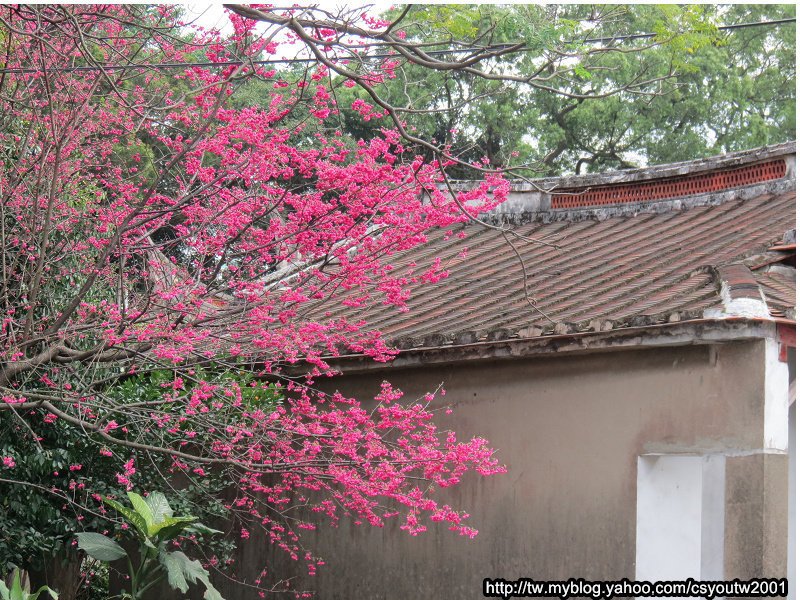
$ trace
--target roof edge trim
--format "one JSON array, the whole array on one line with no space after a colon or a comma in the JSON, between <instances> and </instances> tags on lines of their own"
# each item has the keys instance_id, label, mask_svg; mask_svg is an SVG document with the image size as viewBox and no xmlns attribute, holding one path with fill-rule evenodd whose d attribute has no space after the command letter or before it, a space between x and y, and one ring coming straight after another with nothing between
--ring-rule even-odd
<instances>
[{"instance_id":1,"label":"roof edge trim","mask_svg":"<svg viewBox=\"0 0 800 600\"><path fill-rule=\"evenodd\" d=\"M784 319L759 319L739 317L729 317L721 319L698 319L666 324L624 328L603 332L592 332L479 342L454 346L419 348L400 350L394 360L378 363L368 356L357 355L323 358L334 368L344 374L468 362L476 360L502 360L517 359L535 356L548 356L631 349L705 344L758 339L778 339L777 325L795 326L795 322Z\"/></svg>"}]
</instances>

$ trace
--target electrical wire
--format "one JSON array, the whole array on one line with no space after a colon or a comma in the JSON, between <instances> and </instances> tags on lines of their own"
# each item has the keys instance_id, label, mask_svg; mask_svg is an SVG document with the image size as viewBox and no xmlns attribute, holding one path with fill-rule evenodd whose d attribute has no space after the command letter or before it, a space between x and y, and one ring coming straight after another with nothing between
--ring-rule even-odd
<instances>
[{"instance_id":1,"label":"electrical wire","mask_svg":"<svg viewBox=\"0 0 800 600\"><path fill-rule=\"evenodd\" d=\"M734 30L769 25L778 25L786 23L795 22L796 18L787 18L776 20L751 22L747 23L719 26L717 30ZM633 39L644 39L656 37L657 33L646 33L642 34L637 34L621 36L617 36L589 39L583 40L583 43L603 43L613 41L619 41Z\"/></svg>"},{"instance_id":2,"label":"electrical wire","mask_svg":"<svg viewBox=\"0 0 800 600\"><path fill-rule=\"evenodd\" d=\"M94 65L49 68L46 72L66 72L101 71L110 72L135 68L156 70L165 69L226 67L243 65L243 61L221 61L215 62L147 63L120 65L108 65L104 66ZM646 39L656 37L657 33L645 33L620 36L575 40L583 44L603 43L639 39ZM795 18L781 19L720 26L717 30L733 30L771 25L778 25L796 22ZM511 46L510 44L493 46L485 48L467 48L456 50L429 51L425 53L430 56L447 56L472 51L501 51ZM254 65L304 64L317 62L316 58L298 58L290 59L282 58L248 61ZM43 69L31 68L0 68L0 74L30 74L43 72ZM372 60L390 58L403 58L401 54L391 53L380 53L362 56L358 56L360 60ZM517 49L517 52L528 52L534 49L522 47ZM344 60L334 58L331 60ZM350 58L345 60L354 60Z\"/></svg>"}]
</instances>

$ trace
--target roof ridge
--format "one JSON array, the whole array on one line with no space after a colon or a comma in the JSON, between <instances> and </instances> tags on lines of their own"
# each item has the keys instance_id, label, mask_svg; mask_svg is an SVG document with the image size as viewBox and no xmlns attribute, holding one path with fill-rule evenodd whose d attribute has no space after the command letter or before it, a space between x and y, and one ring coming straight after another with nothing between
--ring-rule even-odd
<instances>
[{"instance_id":1,"label":"roof ridge","mask_svg":"<svg viewBox=\"0 0 800 600\"><path fill-rule=\"evenodd\" d=\"M727 201L731 199L752 198L759 194L783 191L785 187L773 187L783 182L794 183L796 175L794 141L736 153L703 159L609 173L550 178L511 183L511 189L506 200L482 217L491 221L518 223L555 220L580 220L588 218L606 218L610 216L626 216L643 212L666 212ZM455 188L464 189L475 184L461 181Z\"/></svg>"},{"instance_id":2,"label":"roof ridge","mask_svg":"<svg viewBox=\"0 0 800 600\"><path fill-rule=\"evenodd\" d=\"M500 205L491 212L481 215L481 219L493 224L505 224L518 225L530 223L548 223L560 221L576 222L587 220L603 220L622 217L634 217L641 214L657 214L686 211L693 208L715 206L728 202L753 200L766 195L778 195L795 189L796 182L793 175L786 174L783 178L737 187L710 192L672 198L596 206L577 207L562 209L550 209L548 197L543 203L541 198L530 204L518 201L510 206Z\"/></svg>"}]
</instances>

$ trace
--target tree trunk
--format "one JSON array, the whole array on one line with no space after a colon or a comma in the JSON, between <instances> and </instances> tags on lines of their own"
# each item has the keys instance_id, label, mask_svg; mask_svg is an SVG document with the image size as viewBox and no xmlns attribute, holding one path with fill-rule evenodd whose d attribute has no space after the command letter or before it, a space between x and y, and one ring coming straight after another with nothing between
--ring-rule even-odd
<instances>
[{"instance_id":1,"label":"tree trunk","mask_svg":"<svg viewBox=\"0 0 800 600\"><path fill-rule=\"evenodd\" d=\"M74 600L76 596L81 577L81 560L77 553L63 551L44 561L43 569L29 571L31 590L35 591L44 584L59 593L59 600Z\"/></svg>"}]
</instances>

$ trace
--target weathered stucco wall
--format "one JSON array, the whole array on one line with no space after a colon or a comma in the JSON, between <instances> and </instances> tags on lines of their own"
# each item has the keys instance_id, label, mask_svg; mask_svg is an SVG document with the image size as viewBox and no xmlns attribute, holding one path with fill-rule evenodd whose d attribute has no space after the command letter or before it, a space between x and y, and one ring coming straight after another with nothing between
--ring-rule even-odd
<instances>
[{"instance_id":1,"label":"weathered stucco wall","mask_svg":"<svg viewBox=\"0 0 800 600\"><path fill-rule=\"evenodd\" d=\"M758 454L763 445L764 342L756 341L714 345L630 350L597 354L487 362L346 376L329 382L328 386L363 399L374 396L383 377L405 390L408 396L421 395L443 383L448 393L441 401L455 408L443 421L463 436L482 435L491 441L509 473L489 478L471 478L441 498L469 511L480 534L472 541L432 525L426 534L411 538L396 523L382 530L343 522L336 530L325 526L307 536L307 546L327 560L315 577L303 577L303 564L290 561L253 537L240 558L257 572L268 561L273 576L295 577L293 588L315 590L321 599L480 598L483 577L612 580L635 577L637 456L649 453L697 452L731 454L726 483L725 577L785 576L786 529L785 524L786 456ZM253 591L228 588L226 599L249 598Z\"/></svg>"}]
</instances>

